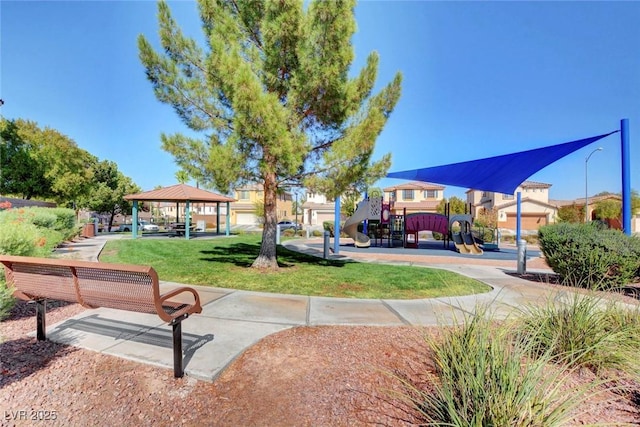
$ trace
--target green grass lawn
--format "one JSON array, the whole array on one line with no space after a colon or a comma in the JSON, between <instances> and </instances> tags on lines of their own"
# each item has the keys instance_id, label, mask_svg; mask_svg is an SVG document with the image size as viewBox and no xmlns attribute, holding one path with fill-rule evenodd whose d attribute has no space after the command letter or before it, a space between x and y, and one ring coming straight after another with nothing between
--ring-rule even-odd
<instances>
[{"instance_id":1,"label":"green grass lawn","mask_svg":"<svg viewBox=\"0 0 640 427\"><path fill-rule=\"evenodd\" d=\"M481 282L447 271L421 267L395 266L332 260L327 260L291 251L278 245L279 271L269 272L249 268L259 252L261 235L242 235L227 238L223 237L211 240L155 239L117 240L108 242L100 257L102 262L150 265L158 272L160 279L180 283L255 291L318 296L364 298L409 299L464 295L486 292L491 289Z\"/></svg>"}]
</instances>

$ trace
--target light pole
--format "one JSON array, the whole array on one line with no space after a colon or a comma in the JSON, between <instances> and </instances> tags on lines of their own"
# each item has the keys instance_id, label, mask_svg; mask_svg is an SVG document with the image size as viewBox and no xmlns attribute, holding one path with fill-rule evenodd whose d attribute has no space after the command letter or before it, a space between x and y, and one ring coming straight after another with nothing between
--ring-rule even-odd
<instances>
[{"instance_id":1,"label":"light pole","mask_svg":"<svg viewBox=\"0 0 640 427\"><path fill-rule=\"evenodd\" d=\"M298 193L296 189L295 196L295 225L294 229L296 236L298 233Z\"/></svg>"},{"instance_id":2,"label":"light pole","mask_svg":"<svg viewBox=\"0 0 640 427\"><path fill-rule=\"evenodd\" d=\"M603 149L602 147L598 147L598 148L594 150L586 157L585 162L585 223L589 223L588 206L588 162L590 158L594 153L598 151L602 151Z\"/></svg>"}]
</instances>

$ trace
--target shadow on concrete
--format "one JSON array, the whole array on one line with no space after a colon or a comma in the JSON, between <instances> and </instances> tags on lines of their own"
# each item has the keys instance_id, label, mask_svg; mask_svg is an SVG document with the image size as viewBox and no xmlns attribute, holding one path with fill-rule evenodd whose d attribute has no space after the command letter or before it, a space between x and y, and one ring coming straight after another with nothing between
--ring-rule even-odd
<instances>
[{"instance_id":1,"label":"shadow on concrete","mask_svg":"<svg viewBox=\"0 0 640 427\"><path fill-rule=\"evenodd\" d=\"M100 335L107 336L115 339L136 342L171 349L173 348L172 330L149 326L101 317L97 314L77 319L69 319L60 324L56 328L56 332L63 331L69 329ZM187 333L182 332L183 354L183 366L186 367L196 351L202 347L207 343L213 341L215 335L211 334L199 335Z\"/></svg>"}]
</instances>

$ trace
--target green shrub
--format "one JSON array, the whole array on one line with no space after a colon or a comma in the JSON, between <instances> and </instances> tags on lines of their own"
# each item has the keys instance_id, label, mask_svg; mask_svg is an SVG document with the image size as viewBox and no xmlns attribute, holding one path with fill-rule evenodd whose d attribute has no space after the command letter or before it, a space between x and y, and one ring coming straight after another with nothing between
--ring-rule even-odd
<instances>
[{"instance_id":1,"label":"green shrub","mask_svg":"<svg viewBox=\"0 0 640 427\"><path fill-rule=\"evenodd\" d=\"M524 315L518 320L518 328L524 339L531 343L536 354L550 354L553 359L574 367L586 367L597 373L603 369L621 369L627 372L638 372L639 364L636 356L640 350L640 316L638 311L620 306L611 301L605 301L595 296L573 294L565 301L550 301L546 305L530 307L523 310Z\"/></svg>"},{"instance_id":2,"label":"green shrub","mask_svg":"<svg viewBox=\"0 0 640 427\"><path fill-rule=\"evenodd\" d=\"M23 222L16 222L10 223L6 222L0 224L0 254L7 255L30 256L36 256L38 249L43 244L42 240L43 236L37 227L31 223Z\"/></svg>"},{"instance_id":3,"label":"green shrub","mask_svg":"<svg viewBox=\"0 0 640 427\"><path fill-rule=\"evenodd\" d=\"M57 220L57 216L54 214L41 208L33 208L26 210L30 217L30 222L36 226L42 228L54 228L56 224Z\"/></svg>"},{"instance_id":4,"label":"green shrub","mask_svg":"<svg viewBox=\"0 0 640 427\"><path fill-rule=\"evenodd\" d=\"M57 217L56 223L54 229L62 234L64 240L68 240L72 238L77 236L80 230L76 220L76 214L74 210L65 208L49 208L48 210Z\"/></svg>"},{"instance_id":5,"label":"green shrub","mask_svg":"<svg viewBox=\"0 0 640 427\"><path fill-rule=\"evenodd\" d=\"M316 237L320 237L323 236L324 233L318 230L314 230L311 232L312 236Z\"/></svg>"},{"instance_id":6,"label":"green shrub","mask_svg":"<svg viewBox=\"0 0 640 427\"><path fill-rule=\"evenodd\" d=\"M0 321L6 318L9 314L12 308L15 304L15 299L12 294L12 291L8 289L5 282L3 273L0 273Z\"/></svg>"},{"instance_id":7,"label":"green shrub","mask_svg":"<svg viewBox=\"0 0 640 427\"><path fill-rule=\"evenodd\" d=\"M43 228L37 230L41 238L38 239L34 256L47 257L53 252L53 250L66 240L61 232L53 229L41 229Z\"/></svg>"},{"instance_id":8,"label":"green shrub","mask_svg":"<svg viewBox=\"0 0 640 427\"><path fill-rule=\"evenodd\" d=\"M571 410L586 396L586 390L577 390L570 396L559 386L568 375L569 370L560 366L550 367L550 359L543 354L536 358L531 358L531 345L524 339L520 339L513 329L504 325L498 325L490 321L484 312L479 315L467 320L463 326L446 330L441 338L428 338L429 347L433 353L438 381L434 381L434 389L425 391L412 388L409 400L423 417L424 425L471 426L552 426L561 425L569 419ZM553 368L553 375L548 371Z\"/></svg>"},{"instance_id":9,"label":"green shrub","mask_svg":"<svg viewBox=\"0 0 640 427\"><path fill-rule=\"evenodd\" d=\"M54 248L64 241L76 236L79 230L76 224L75 213L72 209L32 207L30 208L11 209L0 212L0 253L29 256L48 256Z\"/></svg>"},{"instance_id":10,"label":"green shrub","mask_svg":"<svg viewBox=\"0 0 640 427\"><path fill-rule=\"evenodd\" d=\"M323 230L328 231L329 231L330 235L330 237L334 237L334 222L332 221L324 221L323 224Z\"/></svg>"},{"instance_id":11,"label":"green shrub","mask_svg":"<svg viewBox=\"0 0 640 427\"><path fill-rule=\"evenodd\" d=\"M540 248L546 259L548 264L563 280L567 284L578 287L594 289L599 288L606 289L622 286L631 282L637 277L640 271L640 239L626 235L617 230L602 229L596 226L588 224L578 224L563 223L541 227L538 233Z\"/></svg>"}]
</instances>

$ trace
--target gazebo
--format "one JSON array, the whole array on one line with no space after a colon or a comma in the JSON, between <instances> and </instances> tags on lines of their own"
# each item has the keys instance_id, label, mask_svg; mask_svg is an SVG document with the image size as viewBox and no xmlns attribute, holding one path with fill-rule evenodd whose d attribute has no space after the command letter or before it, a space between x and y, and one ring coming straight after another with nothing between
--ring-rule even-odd
<instances>
[{"instance_id":1,"label":"gazebo","mask_svg":"<svg viewBox=\"0 0 640 427\"><path fill-rule=\"evenodd\" d=\"M124 196L125 200L133 201L133 219L132 224L133 238L137 238L138 234L138 202L142 201L155 202L175 202L176 204L185 203L185 238L190 239L190 206L192 202L199 203L216 203L216 232L220 233L220 203L226 203L226 230L225 234L228 236L230 232L230 202L234 202L235 199L219 194L194 187L184 184L175 185L145 192Z\"/></svg>"}]
</instances>

